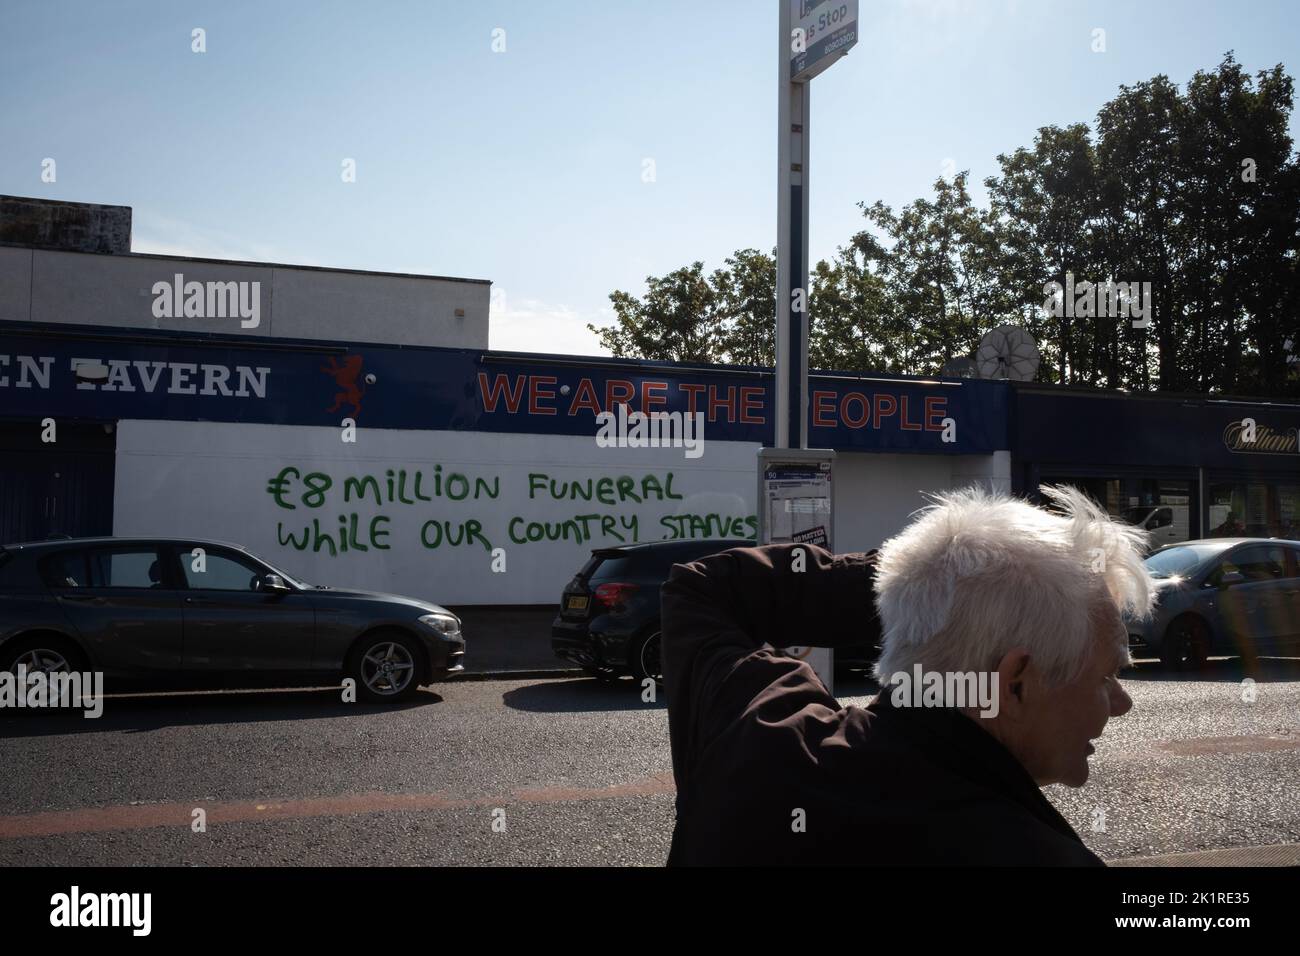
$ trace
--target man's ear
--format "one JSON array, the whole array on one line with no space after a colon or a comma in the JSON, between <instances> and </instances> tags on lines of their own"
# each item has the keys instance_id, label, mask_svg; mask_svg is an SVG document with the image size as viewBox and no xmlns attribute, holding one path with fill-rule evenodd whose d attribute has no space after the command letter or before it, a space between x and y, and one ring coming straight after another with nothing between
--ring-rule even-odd
<instances>
[{"instance_id":1,"label":"man's ear","mask_svg":"<svg viewBox=\"0 0 1300 956\"><path fill-rule=\"evenodd\" d=\"M1014 648L1005 654L998 664L997 671L999 686L1001 712L1016 719L1021 715L1027 702L1027 689L1032 669L1032 661L1029 651L1024 648Z\"/></svg>"}]
</instances>

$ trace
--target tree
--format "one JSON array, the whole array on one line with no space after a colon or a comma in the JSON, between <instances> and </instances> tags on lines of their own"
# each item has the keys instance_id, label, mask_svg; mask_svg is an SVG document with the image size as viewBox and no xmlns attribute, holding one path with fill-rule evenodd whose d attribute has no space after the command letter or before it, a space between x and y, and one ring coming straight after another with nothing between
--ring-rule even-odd
<instances>
[{"instance_id":1,"label":"tree","mask_svg":"<svg viewBox=\"0 0 1300 956\"><path fill-rule=\"evenodd\" d=\"M616 314L616 325L602 329L588 323L588 329L597 334L602 344L615 357L637 357L656 360L709 363L724 361L724 310L717 290L703 274L703 263L698 261L689 267L680 268L661 278L647 277L647 293L643 301L623 291L616 291L609 296Z\"/></svg>"},{"instance_id":2,"label":"tree","mask_svg":"<svg viewBox=\"0 0 1300 956\"><path fill-rule=\"evenodd\" d=\"M880 202L859 204L867 225L829 260L816 263L809 277L809 358L812 368L935 375L949 358L973 354L983 333L1002 323L1021 324L1037 339L1043 357L1038 380L1063 384L1269 396L1300 395L1300 161L1288 132L1295 90L1280 65L1250 77L1229 52L1214 70L1197 72L1183 91L1165 75L1121 89L1099 111L1094 124L1041 127L1032 144L998 156L1000 174L988 178L989 208L976 207L967 188L967 173L935 182L932 196L908 203L897 213ZM772 365L776 270L773 256L744 248L706 279L701 262L648 282L644 302L622 291L612 295L619 324L595 331L614 355ZM1078 298L1067 308L1046 309L1048 283L1066 285L1068 275L1078 284L1128 283L1150 314L1111 313L1111 300Z\"/></svg>"},{"instance_id":3,"label":"tree","mask_svg":"<svg viewBox=\"0 0 1300 956\"><path fill-rule=\"evenodd\" d=\"M754 249L744 249L725 260L726 268L714 273L713 285L719 296L725 320L721 340L722 348L729 362L742 365L773 366L775 359L774 331L776 298L776 270L775 249L770 255Z\"/></svg>"},{"instance_id":4,"label":"tree","mask_svg":"<svg viewBox=\"0 0 1300 956\"><path fill-rule=\"evenodd\" d=\"M868 229L854 237L854 247L869 261L875 263L884 286L884 296L891 300L889 325L881 330L894 341L885 350L897 356L890 371L936 375L946 360L973 352L983 332L1000 323L1012 301L999 283L997 235L993 218L973 205L967 187L968 172L961 172L950 182L941 178L934 183L935 199L916 199L897 214L881 203L860 204L869 223L889 241L884 243Z\"/></svg>"},{"instance_id":5,"label":"tree","mask_svg":"<svg viewBox=\"0 0 1300 956\"><path fill-rule=\"evenodd\" d=\"M898 318L883 279L871 269L868 261L854 246L839 249L832 262L819 261L811 271L809 286L809 367L824 370L862 371L867 370L891 371L899 366L900 352L894 345Z\"/></svg>"}]
</instances>

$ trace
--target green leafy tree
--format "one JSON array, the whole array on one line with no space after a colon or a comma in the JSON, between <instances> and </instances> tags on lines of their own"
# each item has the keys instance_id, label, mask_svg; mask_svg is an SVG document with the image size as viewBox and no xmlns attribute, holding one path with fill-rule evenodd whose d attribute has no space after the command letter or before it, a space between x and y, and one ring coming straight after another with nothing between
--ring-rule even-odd
<instances>
[{"instance_id":1,"label":"green leafy tree","mask_svg":"<svg viewBox=\"0 0 1300 956\"><path fill-rule=\"evenodd\" d=\"M975 207L967 189L968 173L962 172L950 182L941 178L934 184L934 199L917 199L896 214L884 204L860 205L872 228L856 235L853 247L876 266L884 286L883 295L891 300L889 324L879 330L893 338L891 371L919 374L937 374L947 359L972 353L982 335L1005 316L1010 300L998 277L999 249L993 217Z\"/></svg>"},{"instance_id":2,"label":"green leafy tree","mask_svg":"<svg viewBox=\"0 0 1300 956\"><path fill-rule=\"evenodd\" d=\"M647 277L647 294L641 299L622 291L616 291L609 296L616 315L616 325L600 328L588 323L588 329L598 336L602 345L614 356L703 363L724 361L725 310L717 289L703 273L703 263L698 261L691 266L678 269L662 277Z\"/></svg>"},{"instance_id":3,"label":"green leafy tree","mask_svg":"<svg viewBox=\"0 0 1300 956\"><path fill-rule=\"evenodd\" d=\"M934 183L933 192L894 211L880 202L859 204L867 225L829 260L816 263L809 276L809 365L824 369L935 374L949 358L972 355L984 333L1002 323L1022 324L1040 343L1039 380L1074 385L1279 396L1300 394L1300 164L1288 132L1294 85L1280 65L1250 76L1229 53L1214 70L1197 72L1183 91L1165 75L1125 87L1099 110L1094 125L1044 126L1030 145L998 156L999 174L986 179L988 208L975 206L964 174ZM608 329L589 326L614 355L771 366L776 292L774 257L743 248L707 278L701 262L648 281L643 300L621 291L611 295L618 322ZM1110 315L1107 300L1092 314L1046 308L1046 285L1070 276L1078 283L1150 285L1149 325L1131 314Z\"/></svg>"},{"instance_id":4,"label":"green leafy tree","mask_svg":"<svg viewBox=\"0 0 1300 956\"><path fill-rule=\"evenodd\" d=\"M864 371L869 370L889 371L897 367L899 359L898 351L890 347L894 340L892 327L895 320L884 280L872 270L862 254L851 246L839 250L832 261L819 261L811 271L809 285L809 367L826 370Z\"/></svg>"},{"instance_id":5,"label":"green leafy tree","mask_svg":"<svg viewBox=\"0 0 1300 956\"><path fill-rule=\"evenodd\" d=\"M774 362L774 336L776 293L776 269L775 250L770 254L754 249L738 250L725 261L725 268L714 273L713 285L719 297L725 318L721 344L729 362L743 365L772 366Z\"/></svg>"}]
</instances>

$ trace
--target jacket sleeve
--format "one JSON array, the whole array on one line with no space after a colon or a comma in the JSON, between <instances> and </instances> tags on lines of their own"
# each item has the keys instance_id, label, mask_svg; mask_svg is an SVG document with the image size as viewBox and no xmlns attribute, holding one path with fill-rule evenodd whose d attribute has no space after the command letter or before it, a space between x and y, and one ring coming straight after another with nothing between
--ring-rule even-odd
<instances>
[{"instance_id":1,"label":"jacket sleeve","mask_svg":"<svg viewBox=\"0 0 1300 956\"><path fill-rule=\"evenodd\" d=\"M835 554L812 544L781 544L734 549L673 568L661 595L662 657L674 770L680 795L697 757L720 730L745 711L754 696L780 675L772 672L773 654L754 656L757 652L792 646L830 647L878 643L880 630L873 599L875 552ZM835 703L806 664L797 678L784 678L793 691L815 686L831 705ZM799 662L777 656L783 673L788 674Z\"/></svg>"}]
</instances>

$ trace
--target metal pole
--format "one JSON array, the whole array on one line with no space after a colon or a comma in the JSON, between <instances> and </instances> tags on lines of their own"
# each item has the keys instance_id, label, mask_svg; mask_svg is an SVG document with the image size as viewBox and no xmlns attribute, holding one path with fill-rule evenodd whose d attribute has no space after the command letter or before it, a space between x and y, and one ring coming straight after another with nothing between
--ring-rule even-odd
<instances>
[{"instance_id":1,"label":"metal pole","mask_svg":"<svg viewBox=\"0 0 1300 956\"><path fill-rule=\"evenodd\" d=\"M799 113L794 122L801 128L798 137L800 145L800 171L797 175L797 186L801 219L797 224L799 240L797 246L795 279L798 288L803 290L803 309L792 318L792 335L796 335L799 373L791 401L797 411L798 435L791 434L791 447L808 448L808 347L810 328L808 305L809 227L811 81L797 84L799 96Z\"/></svg>"},{"instance_id":2,"label":"metal pole","mask_svg":"<svg viewBox=\"0 0 1300 956\"><path fill-rule=\"evenodd\" d=\"M810 83L790 82L792 7L788 0L778 0L780 11L778 71L778 211L776 344L775 365L776 414L774 446L778 448L807 448L807 316L806 303L808 215L807 196L809 145Z\"/></svg>"}]
</instances>

